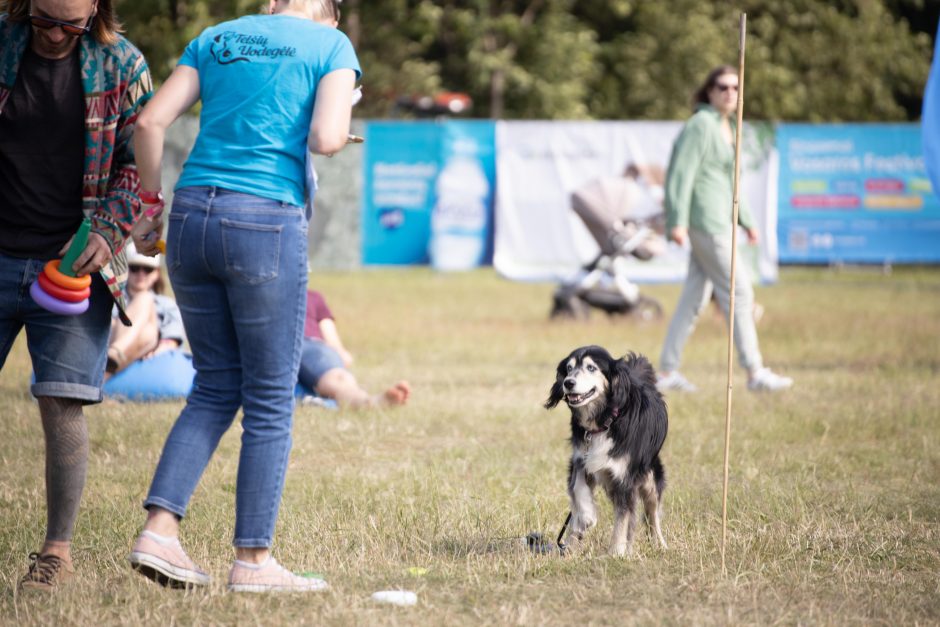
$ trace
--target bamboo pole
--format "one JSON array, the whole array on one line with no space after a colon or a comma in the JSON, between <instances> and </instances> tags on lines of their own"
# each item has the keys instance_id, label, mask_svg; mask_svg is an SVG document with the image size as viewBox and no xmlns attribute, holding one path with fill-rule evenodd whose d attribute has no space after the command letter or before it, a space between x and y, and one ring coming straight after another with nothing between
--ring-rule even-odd
<instances>
[{"instance_id":1,"label":"bamboo pole","mask_svg":"<svg viewBox=\"0 0 940 627\"><path fill-rule=\"evenodd\" d=\"M735 151L733 185L732 228L732 249L730 283L730 293L728 323L727 386L724 455L722 503L721 558L722 576L726 575L727 502L728 498L729 467L733 387L733 366L736 268L740 181L740 160L742 144L745 64L746 13L740 15L739 38L739 66L738 71L737 122L735 138Z\"/></svg>"}]
</instances>

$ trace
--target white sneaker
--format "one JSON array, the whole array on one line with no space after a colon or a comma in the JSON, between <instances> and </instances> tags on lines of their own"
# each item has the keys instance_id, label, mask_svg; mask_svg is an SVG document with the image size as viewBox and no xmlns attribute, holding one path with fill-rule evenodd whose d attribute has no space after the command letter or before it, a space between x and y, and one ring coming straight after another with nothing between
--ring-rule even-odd
<instances>
[{"instance_id":1,"label":"white sneaker","mask_svg":"<svg viewBox=\"0 0 940 627\"><path fill-rule=\"evenodd\" d=\"M670 391L693 392L697 391L697 386L690 382L678 371L673 371L666 376L658 375L656 386L661 392Z\"/></svg>"},{"instance_id":2,"label":"white sneaker","mask_svg":"<svg viewBox=\"0 0 940 627\"><path fill-rule=\"evenodd\" d=\"M773 372L768 368L764 367L754 372L748 382L748 389L752 391L778 391L790 388L793 384L793 379L779 375Z\"/></svg>"},{"instance_id":3,"label":"white sneaker","mask_svg":"<svg viewBox=\"0 0 940 627\"><path fill-rule=\"evenodd\" d=\"M295 575L277 563L273 557L269 557L266 561L260 564L252 564L239 560L235 561L229 575L228 590L235 592L309 592L322 591L329 588L327 582L317 577L306 577Z\"/></svg>"}]
</instances>

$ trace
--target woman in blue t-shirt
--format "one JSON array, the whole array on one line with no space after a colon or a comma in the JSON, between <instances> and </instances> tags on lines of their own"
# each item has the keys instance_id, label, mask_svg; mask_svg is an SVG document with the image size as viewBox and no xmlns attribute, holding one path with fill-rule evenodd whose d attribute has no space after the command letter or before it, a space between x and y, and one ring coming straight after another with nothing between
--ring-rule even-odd
<instances>
[{"instance_id":1,"label":"woman in blue t-shirt","mask_svg":"<svg viewBox=\"0 0 940 627\"><path fill-rule=\"evenodd\" d=\"M325 8L339 18L337 0L270 0L270 14L247 16L210 27L188 45L176 69L141 114L136 126L135 146L146 221L134 229L137 250L154 255L161 224L160 167L166 128L200 99L200 131L175 188L166 241L166 265L191 346L196 374L192 393L168 437L145 504L148 520L129 558L135 569L159 582L175 586L207 585L210 577L189 558L178 543L179 525L194 489L220 439L243 408L243 433L236 489L235 560L229 575L229 589L237 591L322 590L328 586L322 579L298 577L279 565L270 552L291 442L292 415L304 320L307 255L307 218L303 210L306 153L331 154L345 147L349 131L352 94L360 71L355 52L344 33L316 21Z\"/></svg>"}]
</instances>

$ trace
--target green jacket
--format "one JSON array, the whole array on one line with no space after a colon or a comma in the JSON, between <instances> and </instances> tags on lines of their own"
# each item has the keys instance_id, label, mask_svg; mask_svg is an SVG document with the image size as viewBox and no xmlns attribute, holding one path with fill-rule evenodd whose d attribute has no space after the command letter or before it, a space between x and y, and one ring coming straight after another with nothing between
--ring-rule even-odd
<instances>
[{"instance_id":1,"label":"green jacket","mask_svg":"<svg viewBox=\"0 0 940 627\"><path fill-rule=\"evenodd\" d=\"M80 39L80 55L85 113L85 149L82 205L84 213L92 219L92 231L104 237L113 252L113 258L100 272L119 308L120 317L125 324L131 324L125 313L124 289L127 279L127 262L123 249L130 230L140 214L139 183L134 159L132 137L137 116L151 96L152 88L149 71L143 55L122 36L114 45L101 45L89 34ZM21 60L29 43L31 28L28 21L10 22L7 14L0 14L0 116L15 83Z\"/></svg>"},{"instance_id":2,"label":"green jacket","mask_svg":"<svg viewBox=\"0 0 940 627\"><path fill-rule=\"evenodd\" d=\"M720 114L710 105L699 105L697 111L684 126L673 148L667 173L665 188L666 225L668 233L673 227L680 226L714 234L730 232L733 198L734 148L722 138L720 130ZM750 213L743 203L739 203L738 223L745 228L750 228L754 225ZM732 132L736 125L732 120Z\"/></svg>"}]
</instances>

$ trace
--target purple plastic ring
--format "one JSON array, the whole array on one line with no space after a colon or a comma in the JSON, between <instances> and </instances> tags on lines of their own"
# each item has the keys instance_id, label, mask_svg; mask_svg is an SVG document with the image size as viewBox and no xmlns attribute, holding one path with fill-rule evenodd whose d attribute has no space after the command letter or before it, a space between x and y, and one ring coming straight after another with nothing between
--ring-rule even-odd
<instances>
[{"instance_id":1,"label":"purple plastic ring","mask_svg":"<svg viewBox=\"0 0 940 627\"><path fill-rule=\"evenodd\" d=\"M51 312L62 315L78 315L83 313L89 308L89 299L74 303L70 303L59 300L51 296L44 291L39 284L38 281L34 281L30 288L30 294L35 302L45 309Z\"/></svg>"}]
</instances>

